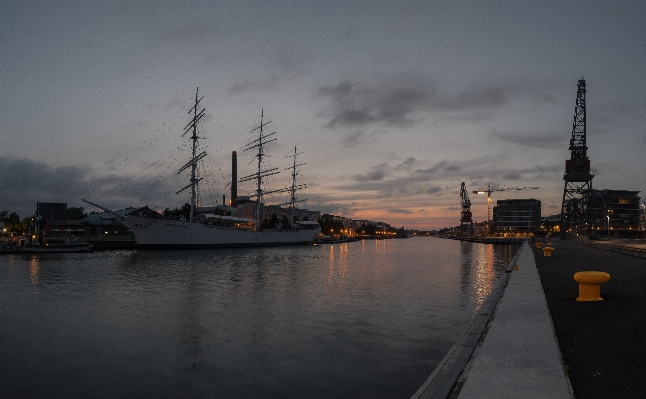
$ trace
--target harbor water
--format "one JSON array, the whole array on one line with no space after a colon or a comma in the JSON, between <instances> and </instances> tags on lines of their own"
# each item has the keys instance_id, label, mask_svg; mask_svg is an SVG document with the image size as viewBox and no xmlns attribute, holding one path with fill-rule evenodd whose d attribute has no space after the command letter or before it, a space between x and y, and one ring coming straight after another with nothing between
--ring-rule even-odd
<instances>
[{"instance_id":1,"label":"harbor water","mask_svg":"<svg viewBox=\"0 0 646 399\"><path fill-rule=\"evenodd\" d=\"M4 255L0 258L0 397L209 398L408 398L417 390L457 339L516 251L519 246L482 244L432 238L409 238L294 247L184 251L100 251L74 254Z\"/></svg>"}]
</instances>

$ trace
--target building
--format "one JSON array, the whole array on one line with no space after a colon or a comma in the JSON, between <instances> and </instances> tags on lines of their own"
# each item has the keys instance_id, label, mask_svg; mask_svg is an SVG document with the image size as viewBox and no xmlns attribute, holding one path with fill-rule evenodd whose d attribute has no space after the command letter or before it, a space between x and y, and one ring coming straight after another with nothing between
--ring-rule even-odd
<instances>
[{"instance_id":1,"label":"building","mask_svg":"<svg viewBox=\"0 0 646 399\"><path fill-rule=\"evenodd\" d=\"M623 190L595 189L590 189L583 192L583 199L591 226L586 226L586 230L592 235L607 235L615 237L630 237L637 236L635 232L639 231L640 227L640 202L639 191Z\"/></svg>"},{"instance_id":2,"label":"building","mask_svg":"<svg viewBox=\"0 0 646 399\"><path fill-rule=\"evenodd\" d=\"M37 202L37 207L36 214L42 221L53 220L67 220L67 203L55 203Z\"/></svg>"},{"instance_id":3,"label":"building","mask_svg":"<svg viewBox=\"0 0 646 399\"><path fill-rule=\"evenodd\" d=\"M489 223L487 222L474 222L473 225L473 236L481 238L486 237L489 233Z\"/></svg>"},{"instance_id":4,"label":"building","mask_svg":"<svg viewBox=\"0 0 646 399\"><path fill-rule=\"evenodd\" d=\"M560 232L561 221L561 217L560 213L555 215L552 215L544 217L541 217L540 236L545 237L549 237L553 235L558 235Z\"/></svg>"},{"instance_id":5,"label":"building","mask_svg":"<svg viewBox=\"0 0 646 399\"><path fill-rule=\"evenodd\" d=\"M497 235L507 237L522 237L535 236L539 230L541 222L541 201L534 199L507 199L497 201L497 205L493 209L493 222L495 229Z\"/></svg>"}]
</instances>

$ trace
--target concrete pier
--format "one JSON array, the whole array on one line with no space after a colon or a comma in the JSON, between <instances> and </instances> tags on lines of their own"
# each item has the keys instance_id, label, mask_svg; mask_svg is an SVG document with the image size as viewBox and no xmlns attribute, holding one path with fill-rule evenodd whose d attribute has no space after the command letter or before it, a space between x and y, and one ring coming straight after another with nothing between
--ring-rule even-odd
<instances>
[{"instance_id":1,"label":"concrete pier","mask_svg":"<svg viewBox=\"0 0 646 399\"><path fill-rule=\"evenodd\" d=\"M526 241L521 248L485 304L478 312L465 332L436 369L411 399L434 398L438 399L453 398L572 398L572 392L564 367L532 250Z\"/></svg>"},{"instance_id":2,"label":"concrete pier","mask_svg":"<svg viewBox=\"0 0 646 399\"><path fill-rule=\"evenodd\" d=\"M503 294L490 321L481 344L476 350L472 359L459 380L452 396L462 399L477 398L572 398L571 388L564 367L532 250L525 242L517 261L518 269L513 271Z\"/></svg>"}]
</instances>

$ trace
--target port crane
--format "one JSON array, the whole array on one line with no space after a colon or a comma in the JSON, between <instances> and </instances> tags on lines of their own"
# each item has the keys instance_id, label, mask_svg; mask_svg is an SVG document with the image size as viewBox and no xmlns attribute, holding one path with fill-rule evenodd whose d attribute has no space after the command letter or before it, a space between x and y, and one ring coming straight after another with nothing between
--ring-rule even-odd
<instances>
[{"instance_id":1,"label":"port crane","mask_svg":"<svg viewBox=\"0 0 646 399\"><path fill-rule=\"evenodd\" d=\"M519 190L538 189L538 186L532 187L525 186L523 187L512 187L504 186L500 187L499 185L492 183L488 183L486 189L478 190L473 191L474 194L487 194L488 209L487 220L488 222L492 219L490 218L491 202L492 204L491 195L492 192L504 191Z\"/></svg>"},{"instance_id":2,"label":"port crane","mask_svg":"<svg viewBox=\"0 0 646 399\"><path fill-rule=\"evenodd\" d=\"M586 205L585 194L592 190L592 180L594 176L590 167L590 160L587 155L586 126L586 84L583 78L577 82L577 94L573 125L569 149L571 153L570 159L566 160L564 177L564 189L561 213L561 231L565 232L569 227L580 226L588 222L592 224L591 217Z\"/></svg>"},{"instance_id":3,"label":"port crane","mask_svg":"<svg viewBox=\"0 0 646 399\"><path fill-rule=\"evenodd\" d=\"M460 223L461 221L460 230L460 235L464 237L473 237L473 228L472 213L470 209L471 205L467 190L464 182L462 182L461 187L460 193L462 205L462 209Z\"/></svg>"}]
</instances>

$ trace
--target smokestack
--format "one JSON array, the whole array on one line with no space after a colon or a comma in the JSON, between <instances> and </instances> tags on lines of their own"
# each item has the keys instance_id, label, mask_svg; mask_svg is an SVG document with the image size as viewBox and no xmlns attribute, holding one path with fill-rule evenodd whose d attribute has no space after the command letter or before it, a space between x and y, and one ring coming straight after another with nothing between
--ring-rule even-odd
<instances>
[{"instance_id":1,"label":"smokestack","mask_svg":"<svg viewBox=\"0 0 646 399\"><path fill-rule=\"evenodd\" d=\"M231 194L231 205L232 207L236 207L237 197L237 155L236 151L232 151L232 171Z\"/></svg>"}]
</instances>

